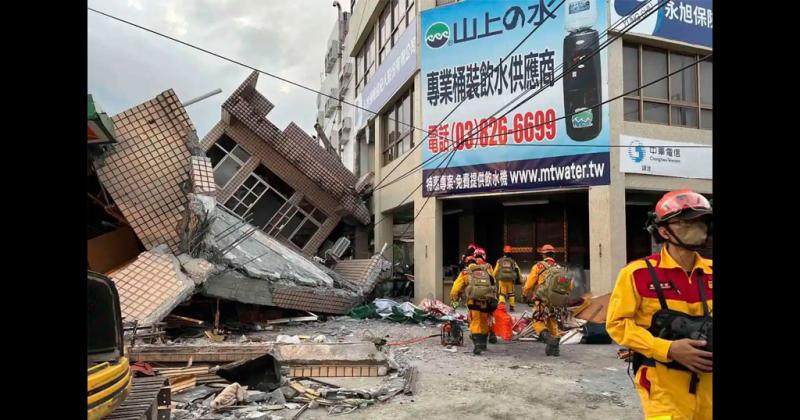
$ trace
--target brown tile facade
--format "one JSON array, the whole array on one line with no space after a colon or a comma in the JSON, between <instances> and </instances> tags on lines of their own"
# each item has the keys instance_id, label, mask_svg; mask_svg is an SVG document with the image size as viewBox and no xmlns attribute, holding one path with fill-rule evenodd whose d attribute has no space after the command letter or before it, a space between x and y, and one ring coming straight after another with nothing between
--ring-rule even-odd
<instances>
[{"instance_id":1,"label":"brown tile facade","mask_svg":"<svg viewBox=\"0 0 800 420\"><path fill-rule=\"evenodd\" d=\"M180 185L190 179L190 154L186 144L186 136L195 129L180 101L171 89L155 98L112 117L115 124L118 143L110 147L110 151L97 169L98 177L113 199L139 238L147 249L163 243L168 245L173 252L177 252L180 239L177 228L187 199Z\"/></svg>"},{"instance_id":2,"label":"brown tile facade","mask_svg":"<svg viewBox=\"0 0 800 420\"><path fill-rule=\"evenodd\" d=\"M359 297L355 295L344 292L340 294L332 293L332 289L320 290L314 288L274 285L272 292L273 305L283 308L303 310L314 312L330 314L345 314L354 306L359 303Z\"/></svg>"},{"instance_id":3,"label":"brown tile facade","mask_svg":"<svg viewBox=\"0 0 800 420\"><path fill-rule=\"evenodd\" d=\"M327 215L327 219L301 251L308 255L314 254L322 243L341 220L342 215L350 215L364 223L369 223L370 215L367 209L358 202L352 188L357 179L337 159L322 148L301 129L292 123L282 132L264 117L274 106L254 89L258 74L253 72L223 105L223 119L207 134L200 144L207 151L224 133L252 155L251 159L244 165L225 187L218 190L218 202L224 203L260 163L279 176L296 191L290 202L297 203L304 198ZM292 243L286 244L297 250Z\"/></svg>"},{"instance_id":4,"label":"brown tile facade","mask_svg":"<svg viewBox=\"0 0 800 420\"><path fill-rule=\"evenodd\" d=\"M143 320L166 305L180 303L175 301L187 288L193 288L178 278L175 266L171 257L143 251L135 261L121 270L114 273L111 277L115 284L119 295L122 315L126 321Z\"/></svg>"},{"instance_id":5,"label":"brown tile facade","mask_svg":"<svg viewBox=\"0 0 800 420\"><path fill-rule=\"evenodd\" d=\"M194 193L208 195L212 196L216 195L216 185L213 175L213 171L210 159L206 157L192 156L191 159L191 178L193 190Z\"/></svg>"}]
</instances>

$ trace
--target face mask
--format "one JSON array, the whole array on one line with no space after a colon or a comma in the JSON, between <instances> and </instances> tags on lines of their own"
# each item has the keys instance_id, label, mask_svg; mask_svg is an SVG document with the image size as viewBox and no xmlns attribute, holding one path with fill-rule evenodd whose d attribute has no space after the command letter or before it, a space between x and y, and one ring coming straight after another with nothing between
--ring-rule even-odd
<instances>
[{"instance_id":1,"label":"face mask","mask_svg":"<svg viewBox=\"0 0 800 420\"><path fill-rule=\"evenodd\" d=\"M683 243L690 246L699 246L704 244L707 239L707 235L708 227L706 223L700 222L687 224L679 223L671 225L672 232Z\"/></svg>"}]
</instances>

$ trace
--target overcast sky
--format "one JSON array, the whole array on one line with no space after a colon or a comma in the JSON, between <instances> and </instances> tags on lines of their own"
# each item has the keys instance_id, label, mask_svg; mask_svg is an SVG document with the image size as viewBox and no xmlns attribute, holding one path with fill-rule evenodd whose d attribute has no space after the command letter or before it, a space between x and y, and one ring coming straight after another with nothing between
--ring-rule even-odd
<instances>
[{"instance_id":1,"label":"overcast sky","mask_svg":"<svg viewBox=\"0 0 800 420\"><path fill-rule=\"evenodd\" d=\"M337 11L328 0L89 0L90 7L155 30L313 88L319 89L326 43L336 20ZM186 108L201 138L220 120L222 103L252 71L245 68L87 10L88 74L88 90L110 116L151 99L171 87L182 101L186 101L218 88L222 89L222 93ZM292 120L311 134L316 113L316 94L271 78L261 73L256 89L276 105L267 117L282 130ZM349 10L349 0L339 0L345 11Z\"/></svg>"}]
</instances>

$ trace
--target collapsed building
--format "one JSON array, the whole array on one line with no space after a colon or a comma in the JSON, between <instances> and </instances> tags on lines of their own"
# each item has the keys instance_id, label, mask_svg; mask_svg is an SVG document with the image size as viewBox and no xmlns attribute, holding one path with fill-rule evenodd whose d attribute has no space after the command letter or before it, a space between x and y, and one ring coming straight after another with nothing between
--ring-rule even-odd
<instances>
[{"instance_id":1,"label":"collapsed building","mask_svg":"<svg viewBox=\"0 0 800 420\"><path fill-rule=\"evenodd\" d=\"M149 325L159 322L184 301L195 295L252 305L268 306L327 314L343 314L362 302L389 268L389 263L379 255L368 257L368 228L372 218L355 189L357 180L338 159L294 123L281 131L265 117L274 105L256 91L257 73L251 74L222 105L222 119L200 142L193 124L177 95L170 89L148 101L106 119L106 126L112 125L108 141L88 145L88 269L106 274L117 284L124 320ZM92 100L90 96L90 139L93 125ZM342 259L349 254L361 259Z\"/></svg>"}]
</instances>

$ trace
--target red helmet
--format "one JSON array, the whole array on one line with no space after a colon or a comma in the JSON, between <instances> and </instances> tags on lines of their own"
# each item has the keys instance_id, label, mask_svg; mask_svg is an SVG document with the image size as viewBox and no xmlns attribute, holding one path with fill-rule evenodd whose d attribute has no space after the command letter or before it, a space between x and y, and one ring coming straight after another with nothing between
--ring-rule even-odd
<instances>
[{"instance_id":1,"label":"red helmet","mask_svg":"<svg viewBox=\"0 0 800 420\"><path fill-rule=\"evenodd\" d=\"M677 220L681 219L685 220L692 219L712 214L712 208L710 203L705 197L700 194L688 189L682 189L666 193L658 202L655 207L655 214L654 223L659 224L673 219Z\"/></svg>"},{"instance_id":2,"label":"red helmet","mask_svg":"<svg viewBox=\"0 0 800 420\"><path fill-rule=\"evenodd\" d=\"M552 253L556 252L555 248L551 245L549 244L545 244L540 248L538 252L542 254L548 253Z\"/></svg>"},{"instance_id":3,"label":"red helmet","mask_svg":"<svg viewBox=\"0 0 800 420\"><path fill-rule=\"evenodd\" d=\"M473 255L476 259L479 258L486 260L487 256L485 251L483 248L477 247L474 251Z\"/></svg>"},{"instance_id":4,"label":"red helmet","mask_svg":"<svg viewBox=\"0 0 800 420\"><path fill-rule=\"evenodd\" d=\"M512 247L509 245L505 245L503 249L503 253L506 254L510 254L512 251Z\"/></svg>"},{"instance_id":5,"label":"red helmet","mask_svg":"<svg viewBox=\"0 0 800 420\"><path fill-rule=\"evenodd\" d=\"M467 246L467 250L472 250L474 252L475 249L478 248L477 244L470 242Z\"/></svg>"}]
</instances>

